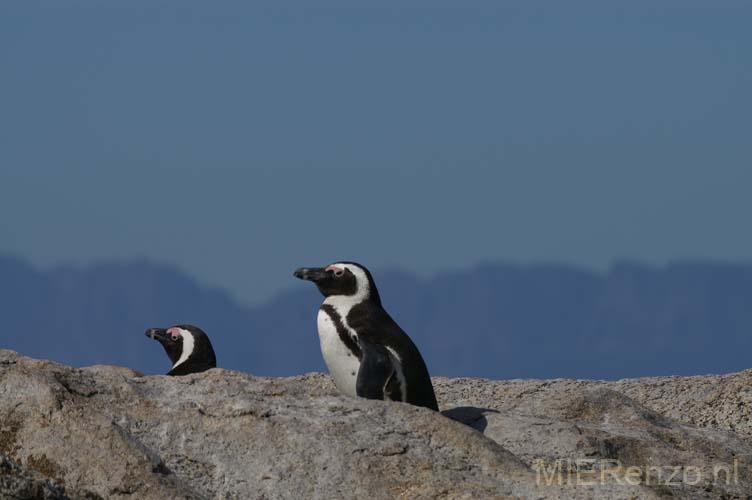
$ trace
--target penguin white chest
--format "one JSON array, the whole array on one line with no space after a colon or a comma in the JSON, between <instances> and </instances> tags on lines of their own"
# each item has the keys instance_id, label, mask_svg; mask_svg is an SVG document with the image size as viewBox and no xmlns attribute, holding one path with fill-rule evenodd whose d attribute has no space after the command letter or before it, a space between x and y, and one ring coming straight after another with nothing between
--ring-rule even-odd
<instances>
[{"instance_id":1,"label":"penguin white chest","mask_svg":"<svg viewBox=\"0 0 752 500\"><path fill-rule=\"evenodd\" d=\"M320 346L324 360L338 390L343 393L352 396L356 396L356 384L360 363L358 359L341 339L335 323L327 312L320 310L317 318Z\"/></svg>"}]
</instances>

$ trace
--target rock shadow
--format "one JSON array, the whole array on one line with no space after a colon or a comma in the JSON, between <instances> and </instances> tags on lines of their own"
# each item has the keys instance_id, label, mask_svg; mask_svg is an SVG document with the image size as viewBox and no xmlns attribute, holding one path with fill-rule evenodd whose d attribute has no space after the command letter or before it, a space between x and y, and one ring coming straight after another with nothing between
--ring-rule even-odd
<instances>
[{"instance_id":1,"label":"rock shadow","mask_svg":"<svg viewBox=\"0 0 752 500\"><path fill-rule=\"evenodd\" d=\"M469 406L461 406L441 411L443 412L440 413L446 417L469 426L484 434L487 425L486 415L490 413L500 413L499 411L493 409Z\"/></svg>"}]
</instances>

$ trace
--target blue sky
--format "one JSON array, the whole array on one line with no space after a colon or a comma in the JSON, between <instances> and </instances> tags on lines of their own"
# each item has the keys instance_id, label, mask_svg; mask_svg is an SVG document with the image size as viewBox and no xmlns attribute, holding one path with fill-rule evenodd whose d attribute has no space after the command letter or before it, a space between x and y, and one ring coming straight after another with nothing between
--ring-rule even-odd
<instances>
[{"instance_id":1,"label":"blue sky","mask_svg":"<svg viewBox=\"0 0 752 500\"><path fill-rule=\"evenodd\" d=\"M305 3L189 2L1 2L0 10L0 252L25 257L41 266L143 257L173 263L209 284L227 288L244 301L257 302L295 284L290 273L295 267L352 258L373 268L398 267L421 273L468 266L484 260L561 261L599 269L622 257L656 263L685 258L749 260L752 254L748 217L752 210L752 126L752 39L750 2L637 1L629 2L480 2L326 2L313 9Z\"/></svg>"}]
</instances>

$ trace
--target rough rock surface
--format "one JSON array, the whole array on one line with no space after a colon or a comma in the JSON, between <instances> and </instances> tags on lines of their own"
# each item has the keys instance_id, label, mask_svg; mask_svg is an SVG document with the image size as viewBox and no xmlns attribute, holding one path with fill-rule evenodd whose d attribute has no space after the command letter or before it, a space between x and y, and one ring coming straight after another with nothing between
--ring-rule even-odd
<instances>
[{"instance_id":1,"label":"rough rock surface","mask_svg":"<svg viewBox=\"0 0 752 500\"><path fill-rule=\"evenodd\" d=\"M54 484L39 473L27 470L10 460L0 452L0 499L27 499L54 500L67 500L68 498L64 493L64 489Z\"/></svg>"},{"instance_id":2,"label":"rough rock surface","mask_svg":"<svg viewBox=\"0 0 752 500\"><path fill-rule=\"evenodd\" d=\"M0 498L168 499L431 498L615 498L748 498L752 493L752 431L749 420L751 371L726 376L642 379L617 381L434 379L443 415L410 405L348 398L337 394L327 375L311 374L288 378L266 378L220 369L183 377L145 376L121 367L97 366L77 369L0 350L0 453Z\"/></svg>"},{"instance_id":3,"label":"rough rock surface","mask_svg":"<svg viewBox=\"0 0 752 500\"><path fill-rule=\"evenodd\" d=\"M752 370L724 376L668 377L623 380L614 382L558 379L554 380L517 380L501 381L435 378L434 382L440 401L451 401L457 408L444 413L477 429L533 467L541 460L550 469L561 459L562 468L580 458L582 469L621 465L623 473L629 467L639 467L639 484L650 486L655 493L683 498L752 498L752 429L750 422Z\"/></svg>"}]
</instances>

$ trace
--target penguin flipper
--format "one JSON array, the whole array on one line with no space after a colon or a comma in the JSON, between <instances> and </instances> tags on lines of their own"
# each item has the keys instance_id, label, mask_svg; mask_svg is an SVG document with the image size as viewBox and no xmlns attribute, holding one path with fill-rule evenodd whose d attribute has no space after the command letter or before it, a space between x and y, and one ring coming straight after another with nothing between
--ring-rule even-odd
<instances>
[{"instance_id":1,"label":"penguin flipper","mask_svg":"<svg viewBox=\"0 0 752 500\"><path fill-rule=\"evenodd\" d=\"M391 357L386 348L380 345L367 343L361 341L362 358L356 381L356 392L357 396L369 399L373 399L382 400L387 399L386 386L392 379L395 372Z\"/></svg>"},{"instance_id":2,"label":"penguin flipper","mask_svg":"<svg viewBox=\"0 0 752 500\"><path fill-rule=\"evenodd\" d=\"M426 365L418 349L406 333L383 308L379 307L369 311L370 322L357 326L359 337L372 344L382 345L387 344L400 353L401 360L392 358L396 373L385 389L385 399L405 402L438 411L438 406L432 382ZM376 329L373 325L380 325Z\"/></svg>"}]
</instances>

